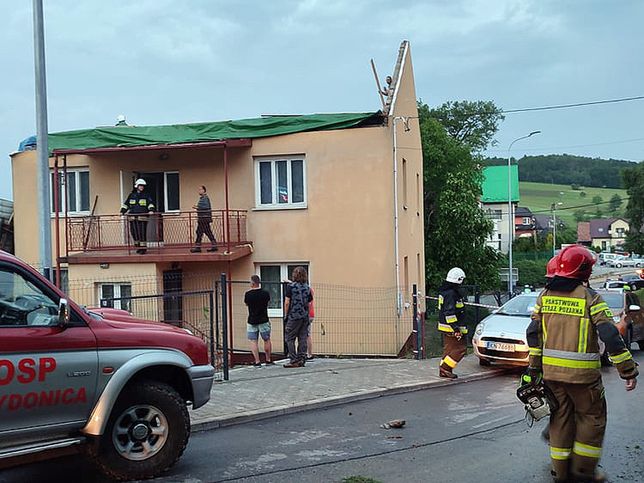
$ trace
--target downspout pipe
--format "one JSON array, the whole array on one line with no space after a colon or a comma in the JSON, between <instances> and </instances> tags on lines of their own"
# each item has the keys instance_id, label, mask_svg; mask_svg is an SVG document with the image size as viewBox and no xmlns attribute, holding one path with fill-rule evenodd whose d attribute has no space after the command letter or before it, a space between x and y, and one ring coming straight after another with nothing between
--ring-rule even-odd
<instances>
[{"instance_id":1,"label":"downspout pipe","mask_svg":"<svg viewBox=\"0 0 644 483\"><path fill-rule=\"evenodd\" d=\"M55 220L55 230L56 268L55 283L56 287L61 288L61 276L60 253L60 214L59 197L60 189L59 164L59 158L57 154L55 157L54 170L53 192Z\"/></svg>"},{"instance_id":2,"label":"downspout pipe","mask_svg":"<svg viewBox=\"0 0 644 483\"><path fill-rule=\"evenodd\" d=\"M394 250L395 264L396 286L396 306L398 318L402 315L402 294L400 284L399 242L399 225L398 192L398 165L397 130L396 121L402 121L406 124L408 121L408 117L396 116L393 120L393 172L394 194Z\"/></svg>"}]
</instances>

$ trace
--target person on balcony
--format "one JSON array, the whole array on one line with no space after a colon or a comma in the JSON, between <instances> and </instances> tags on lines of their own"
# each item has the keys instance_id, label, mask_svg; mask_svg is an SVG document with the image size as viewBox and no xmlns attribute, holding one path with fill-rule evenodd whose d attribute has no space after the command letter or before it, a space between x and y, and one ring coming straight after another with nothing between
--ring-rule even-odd
<instances>
[{"instance_id":1,"label":"person on balcony","mask_svg":"<svg viewBox=\"0 0 644 483\"><path fill-rule=\"evenodd\" d=\"M121 207L120 211L121 215L130 214L129 220L130 230L134 243L137 248L136 253L145 255L147 242L147 214L154 212L155 206L152 199L148 194L144 192L146 184L145 179L139 178L134 182L134 189L128 196Z\"/></svg>"},{"instance_id":2,"label":"person on balcony","mask_svg":"<svg viewBox=\"0 0 644 483\"><path fill-rule=\"evenodd\" d=\"M199 195L199 200L193 207L197 212L197 223L195 247L191 248L191 253L197 253L201 252L201 243L204 233L212 244L211 248L207 249L208 252L212 252L217 251L216 240L211 228L212 218L212 210L210 201L207 193L206 186L200 186L198 191Z\"/></svg>"}]
</instances>

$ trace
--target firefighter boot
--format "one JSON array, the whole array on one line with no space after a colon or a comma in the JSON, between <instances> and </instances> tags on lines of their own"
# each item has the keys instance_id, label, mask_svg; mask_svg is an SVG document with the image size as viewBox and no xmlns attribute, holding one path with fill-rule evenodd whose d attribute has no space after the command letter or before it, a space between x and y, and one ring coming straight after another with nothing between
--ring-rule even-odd
<instances>
[{"instance_id":1,"label":"firefighter boot","mask_svg":"<svg viewBox=\"0 0 644 483\"><path fill-rule=\"evenodd\" d=\"M451 368L445 368L442 364L439 368L439 377L441 377L451 379L456 379L458 376L452 372Z\"/></svg>"}]
</instances>

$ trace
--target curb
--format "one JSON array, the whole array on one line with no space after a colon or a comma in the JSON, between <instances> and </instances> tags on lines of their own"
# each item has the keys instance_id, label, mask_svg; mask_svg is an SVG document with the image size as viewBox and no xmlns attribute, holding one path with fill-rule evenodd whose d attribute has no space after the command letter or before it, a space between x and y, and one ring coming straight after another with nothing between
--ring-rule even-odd
<instances>
[{"instance_id":1,"label":"curb","mask_svg":"<svg viewBox=\"0 0 644 483\"><path fill-rule=\"evenodd\" d=\"M337 406L349 403L362 401L390 395L394 395L418 391L432 388L465 383L491 378L509 372L513 368L502 368L475 373L460 377L455 380L448 380L440 379L408 384L381 389L367 390L351 394L311 400L306 402L289 405L277 406L267 410L262 410L242 412L235 416L217 417L191 424L191 432L197 432L206 431L236 425L317 409Z\"/></svg>"}]
</instances>

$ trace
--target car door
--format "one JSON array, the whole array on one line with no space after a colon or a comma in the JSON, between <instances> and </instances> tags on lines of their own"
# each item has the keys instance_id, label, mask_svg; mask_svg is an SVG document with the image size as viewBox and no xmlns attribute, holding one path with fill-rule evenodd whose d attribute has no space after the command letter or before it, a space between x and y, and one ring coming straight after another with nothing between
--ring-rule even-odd
<instances>
[{"instance_id":1,"label":"car door","mask_svg":"<svg viewBox=\"0 0 644 483\"><path fill-rule=\"evenodd\" d=\"M92 408L96 390L98 362L96 340L93 333L79 313L71 312L68 326L58 325L58 310L60 296L44 279L16 264L0 261L0 446L11 445L18 436L22 439L30 439L30 435L39 440L83 426Z\"/></svg>"}]
</instances>

